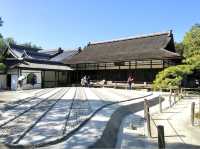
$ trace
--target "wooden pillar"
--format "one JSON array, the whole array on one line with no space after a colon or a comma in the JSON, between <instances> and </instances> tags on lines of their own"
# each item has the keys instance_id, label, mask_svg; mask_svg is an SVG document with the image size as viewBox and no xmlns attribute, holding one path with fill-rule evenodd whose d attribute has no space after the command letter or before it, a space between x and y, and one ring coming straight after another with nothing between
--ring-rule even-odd
<instances>
[{"instance_id":1,"label":"wooden pillar","mask_svg":"<svg viewBox=\"0 0 200 149\"><path fill-rule=\"evenodd\" d=\"M165 61L163 60L162 59L163 66L163 70L165 68L164 65L165 65Z\"/></svg>"},{"instance_id":2,"label":"wooden pillar","mask_svg":"<svg viewBox=\"0 0 200 149\"><path fill-rule=\"evenodd\" d=\"M120 82L121 78L121 74L120 67L119 65L118 72L118 79Z\"/></svg>"},{"instance_id":3,"label":"wooden pillar","mask_svg":"<svg viewBox=\"0 0 200 149\"><path fill-rule=\"evenodd\" d=\"M160 107L159 105L160 109L160 113L162 113L162 98L163 97L159 96L159 103Z\"/></svg>"},{"instance_id":4,"label":"wooden pillar","mask_svg":"<svg viewBox=\"0 0 200 149\"><path fill-rule=\"evenodd\" d=\"M79 69L76 73L76 81L74 82L78 82L78 79Z\"/></svg>"},{"instance_id":5,"label":"wooden pillar","mask_svg":"<svg viewBox=\"0 0 200 149\"><path fill-rule=\"evenodd\" d=\"M147 122L147 128L148 136L151 137L152 135L151 136L151 131L150 118L149 106L147 101L145 98L144 102L144 106L145 118Z\"/></svg>"},{"instance_id":6,"label":"wooden pillar","mask_svg":"<svg viewBox=\"0 0 200 149\"><path fill-rule=\"evenodd\" d=\"M194 125L194 121L195 107L195 102L192 102L191 107L191 123L193 127Z\"/></svg>"},{"instance_id":7,"label":"wooden pillar","mask_svg":"<svg viewBox=\"0 0 200 149\"><path fill-rule=\"evenodd\" d=\"M74 82L77 82L78 79L77 74L78 70L79 72L78 68L78 64L75 64L76 70L74 74L75 75L74 80Z\"/></svg>"},{"instance_id":8,"label":"wooden pillar","mask_svg":"<svg viewBox=\"0 0 200 149\"><path fill-rule=\"evenodd\" d=\"M152 60L150 60L150 67L152 70Z\"/></svg>"},{"instance_id":9,"label":"wooden pillar","mask_svg":"<svg viewBox=\"0 0 200 149\"><path fill-rule=\"evenodd\" d=\"M135 69L137 69L137 61L135 59Z\"/></svg>"},{"instance_id":10,"label":"wooden pillar","mask_svg":"<svg viewBox=\"0 0 200 149\"><path fill-rule=\"evenodd\" d=\"M177 91L175 89L174 92L174 104L176 104Z\"/></svg>"},{"instance_id":11,"label":"wooden pillar","mask_svg":"<svg viewBox=\"0 0 200 149\"><path fill-rule=\"evenodd\" d=\"M44 69L44 77L42 81L43 81L43 88L47 87L45 85L46 80L45 82L45 80L46 72L45 74L46 71Z\"/></svg>"},{"instance_id":12,"label":"wooden pillar","mask_svg":"<svg viewBox=\"0 0 200 149\"><path fill-rule=\"evenodd\" d=\"M99 64L97 63L96 67L97 67L96 71L97 69L96 74L96 79L99 80Z\"/></svg>"},{"instance_id":13,"label":"wooden pillar","mask_svg":"<svg viewBox=\"0 0 200 149\"><path fill-rule=\"evenodd\" d=\"M157 126L158 138L158 149L165 149L165 144L164 131L164 126L160 125Z\"/></svg>"},{"instance_id":14,"label":"wooden pillar","mask_svg":"<svg viewBox=\"0 0 200 149\"><path fill-rule=\"evenodd\" d=\"M57 73L58 72L54 71L55 76L54 81L56 83L54 83L57 88Z\"/></svg>"},{"instance_id":15,"label":"wooden pillar","mask_svg":"<svg viewBox=\"0 0 200 149\"><path fill-rule=\"evenodd\" d=\"M58 82L60 82L60 78L59 74L60 76L60 71L56 72L58 73Z\"/></svg>"},{"instance_id":16,"label":"wooden pillar","mask_svg":"<svg viewBox=\"0 0 200 149\"><path fill-rule=\"evenodd\" d=\"M104 74L103 78L106 80L107 80L106 69L107 65L106 67L106 63L105 62L104 69Z\"/></svg>"}]
</instances>

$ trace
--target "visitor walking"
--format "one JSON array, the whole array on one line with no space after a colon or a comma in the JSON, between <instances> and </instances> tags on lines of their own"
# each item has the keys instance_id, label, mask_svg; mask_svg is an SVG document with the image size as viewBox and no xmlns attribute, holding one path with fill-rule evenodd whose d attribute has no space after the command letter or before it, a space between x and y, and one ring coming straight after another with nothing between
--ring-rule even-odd
<instances>
[{"instance_id":1,"label":"visitor walking","mask_svg":"<svg viewBox=\"0 0 200 149\"><path fill-rule=\"evenodd\" d=\"M23 87L23 81L25 78L25 76L20 76L18 79L18 83L17 81L18 84L18 86L21 90Z\"/></svg>"},{"instance_id":2,"label":"visitor walking","mask_svg":"<svg viewBox=\"0 0 200 149\"><path fill-rule=\"evenodd\" d=\"M128 85L128 89L131 90L132 88L132 84L134 80L132 75L130 73L127 81Z\"/></svg>"}]
</instances>

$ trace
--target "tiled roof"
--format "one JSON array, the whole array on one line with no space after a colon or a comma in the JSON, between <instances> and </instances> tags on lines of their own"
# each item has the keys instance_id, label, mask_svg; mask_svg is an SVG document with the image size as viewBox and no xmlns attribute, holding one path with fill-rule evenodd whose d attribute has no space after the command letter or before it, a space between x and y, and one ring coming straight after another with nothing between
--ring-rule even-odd
<instances>
[{"instance_id":1,"label":"tiled roof","mask_svg":"<svg viewBox=\"0 0 200 149\"><path fill-rule=\"evenodd\" d=\"M62 62L67 59L69 59L75 55L78 54L78 50L68 50L64 51L58 55L50 59L52 61L57 61Z\"/></svg>"},{"instance_id":2,"label":"tiled roof","mask_svg":"<svg viewBox=\"0 0 200 149\"><path fill-rule=\"evenodd\" d=\"M18 45L10 44L10 46L9 50L12 55L16 58L20 58L24 57L25 58L40 59L46 60L50 59L50 55L49 54L41 53L37 52L42 49L29 48L24 46Z\"/></svg>"},{"instance_id":3,"label":"tiled roof","mask_svg":"<svg viewBox=\"0 0 200 149\"><path fill-rule=\"evenodd\" d=\"M17 67L24 68L39 69L44 70L72 70L69 66L65 65L62 63L53 61L43 60L29 59L25 58L25 59L7 58L5 62L5 63L8 67L9 68L13 68Z\"/></svg>"}]
</instances>

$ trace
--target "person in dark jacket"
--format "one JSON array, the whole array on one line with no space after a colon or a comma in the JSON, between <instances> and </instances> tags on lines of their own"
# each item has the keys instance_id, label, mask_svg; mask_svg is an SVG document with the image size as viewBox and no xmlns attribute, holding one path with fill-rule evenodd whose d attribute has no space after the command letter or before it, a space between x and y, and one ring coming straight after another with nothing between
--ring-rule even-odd
<instances>
[{"instance_id":1,"label":"person in dark jacket","mask_svg":"<svg viewBox=\"0 0 200 149\"><path fill-rule=\"evenodd\" d=\"M127 81L128 85L128 89L131 90L132 88L132 84L134 80L132 75L130 73Z\"/></svg>"}]
</instances>

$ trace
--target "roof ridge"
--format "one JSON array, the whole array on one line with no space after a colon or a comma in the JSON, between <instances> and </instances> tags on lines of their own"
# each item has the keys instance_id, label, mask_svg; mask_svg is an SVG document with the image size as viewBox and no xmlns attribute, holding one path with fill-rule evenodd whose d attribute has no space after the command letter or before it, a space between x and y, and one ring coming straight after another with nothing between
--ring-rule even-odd
<instances>
[{"instance_id":1,"label":"roof ridge","mask_svg":"<svg viewBox=\"0 0 200 149\"><path fill-rule=\"evenodd\" d=\"M39 48L29 47L25 46L22 44L13 44L9 43L10 47L13 48L13 47L16 48L14 47L22 48L24 51L24 49L28 50L32 51L31 50L35 52L36 51L45 50L41 48Z\"/></svg>"},{"instance_id":2,"label":"roof ridge","mask_svg":"<svg viewBox=\"0 0 200 149\"><path fill-rule=\"evenodd\" d=\"M119 38L117 39L109 40L105 41L107 40L103 41L89 42L88 45L93 45L98 44L109 43L122 41L135 39L146 38L154 36L157 36L165 34L171 35L172 34L172 30L168 30L170 31L161 32L157 32L146 34L137 35L126 37Z\"/></svg>"},{"instance_id":3,"label":"roof ridge","mask_svg":"<svg viewBox=\"0 0 200 149\"><path fill-rule=\"evenodd\" d=\"M50 50L43 49L43 50L37 52L42 53L55 52L59 51L57 50L59 49L55 49L53 50L54 49ZM76 49L63 49L62 48L63 52L68 51L76 51Z\"/></svg>"}]
</instances>

